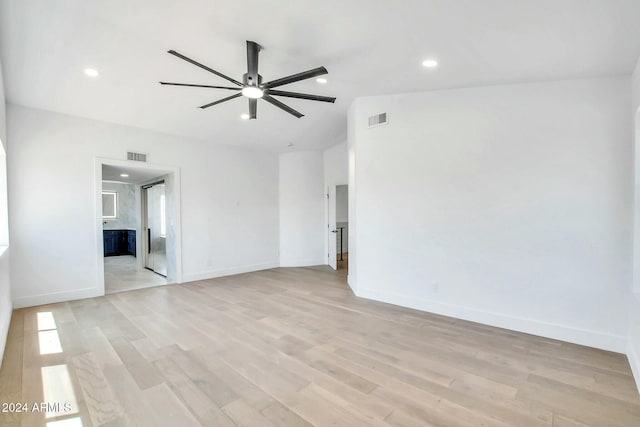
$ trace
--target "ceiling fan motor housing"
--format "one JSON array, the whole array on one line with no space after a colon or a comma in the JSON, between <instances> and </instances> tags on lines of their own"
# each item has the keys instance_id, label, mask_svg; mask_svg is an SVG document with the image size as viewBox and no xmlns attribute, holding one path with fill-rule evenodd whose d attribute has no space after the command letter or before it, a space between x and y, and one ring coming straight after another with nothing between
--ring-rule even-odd
<instances>
[{"instance_id":1,"label":"ceiling fan motor housing","mask_svg":"<svg viewBox=\"0 0 640 427\"><path fill-rule=\"evenodd\" d=\"M243 84L246 86L253 86L260 87L262 84L262 76L258 74L258 80L256 83L254 80L249 74L250 73L247 73L243 74Z\"/></svg>"}]
</instances>

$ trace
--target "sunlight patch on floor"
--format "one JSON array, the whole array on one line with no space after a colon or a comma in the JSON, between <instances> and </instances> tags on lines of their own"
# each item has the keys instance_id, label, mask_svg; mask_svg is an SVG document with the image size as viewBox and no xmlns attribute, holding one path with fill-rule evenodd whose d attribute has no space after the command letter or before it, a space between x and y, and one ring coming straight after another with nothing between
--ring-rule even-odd
<instances>
[{"instance_id":1,"label":"sunlight patch on floor","mask_svg":"<svg viewBox=\"0 0 640 427\"><path fill-rule=\"evenodd\" d=\"M63 364L61 365L45 366L41 368L44 402L50 405L50 409L46 413L46 418L50 418L63 415L70 415L78 412L79 410L74 389L67 365Z\"/></svg>"}]
</instances>

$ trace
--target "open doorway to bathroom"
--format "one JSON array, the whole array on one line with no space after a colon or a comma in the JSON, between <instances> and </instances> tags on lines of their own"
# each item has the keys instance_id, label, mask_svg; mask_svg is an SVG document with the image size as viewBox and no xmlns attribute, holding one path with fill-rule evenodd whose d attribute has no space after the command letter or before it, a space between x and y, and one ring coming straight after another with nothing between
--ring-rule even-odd
<instances>
[{"instance_id":1,"label":"open doorway to bathroom","mask_svg":"<svg viewBox=\"0 0 640 427\"><path fill-rule=\"evenodd\" d=\"M101 258L103 263L104 285L106 294L164 285L172 283L179 283L178 276L176 225L176 210L175 172L149 167L137 167L125 162L122 164L101 164L101 231L100 238L102 245Z\"/></svg>"}]
</instances>

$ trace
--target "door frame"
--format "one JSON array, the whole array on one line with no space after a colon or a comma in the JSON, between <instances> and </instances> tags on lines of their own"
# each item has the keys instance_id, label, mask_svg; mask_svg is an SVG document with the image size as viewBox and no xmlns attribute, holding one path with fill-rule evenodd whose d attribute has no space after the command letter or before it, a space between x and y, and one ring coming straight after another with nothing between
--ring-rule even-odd
<instances>
[{"instance_id":1,"label":"door frame","mask_svg":"<svg viewBox=\"0 0 640 427\"><path fill-rule=\"evenodd\" d=\"M105 296L103 236L102 203L102 166L106 165L136 169L141 169L158 172L158 176L171 174L173 179L174 204L173 209L175 236L174 247L176 271L176 279L174 283L178 284L183 283L182 256L181 219L181 185L180 168L176 166L154 164L135 161L95 157L94 172L95 228L96 272L99 295ZM137 244L138 249L141 246Z\"/></svg>"}]
</instances>

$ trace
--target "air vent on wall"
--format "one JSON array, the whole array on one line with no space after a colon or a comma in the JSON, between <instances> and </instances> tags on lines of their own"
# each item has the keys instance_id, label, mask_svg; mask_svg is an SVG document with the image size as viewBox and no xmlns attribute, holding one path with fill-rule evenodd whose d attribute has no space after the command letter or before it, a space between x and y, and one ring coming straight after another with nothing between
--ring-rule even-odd
<instances>
[{"instance_id":1,"label":"air vent on wall","mask_svg":"<svg viewBox=\"0 0 640 427\"><path fill-rule=\"evenodd\" d=\"M378 126L383 125L388 123L387 113L382 113L368 117L368 126L369 128Z\"/></svg>"},{"instance_id":2,"label":"air vent on wall","mask_svg":"<svg viewBox=\"0 0 640 427\"><path fill-rule=\"evenodd\" d=\"M127 160L131 160L135 161L146 162L147 160L147 154L141 153L131 152L127 152Z\"/></svg>"}]
</instances>

